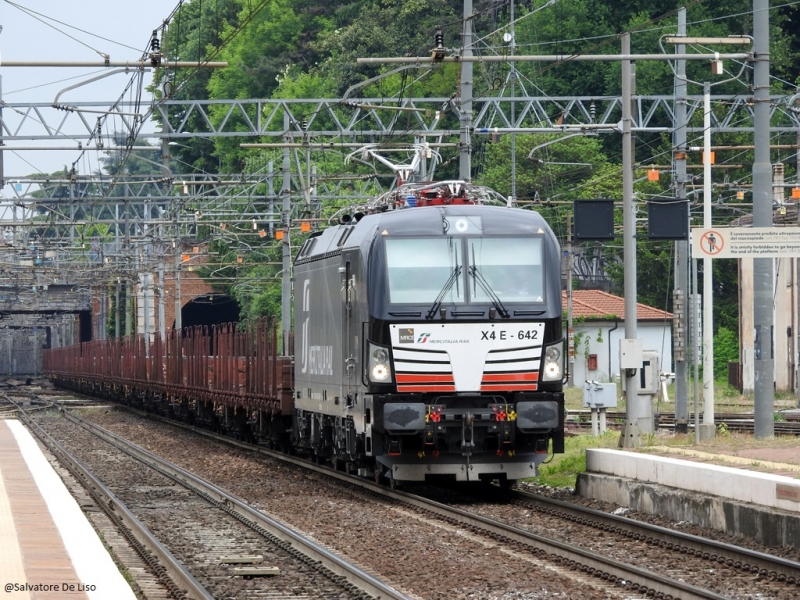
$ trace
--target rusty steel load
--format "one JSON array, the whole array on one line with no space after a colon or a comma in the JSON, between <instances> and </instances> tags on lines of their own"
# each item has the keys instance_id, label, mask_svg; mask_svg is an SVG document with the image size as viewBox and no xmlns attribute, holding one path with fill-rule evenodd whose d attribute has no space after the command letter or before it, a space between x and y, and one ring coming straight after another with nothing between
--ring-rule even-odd
<instances>
[{"instance_id":1,"label":"rusty steel load","mask_svg":"<svg viewBox=\"0 0 800 600\"><path fill-rule=\"evenodd\" d=\"M157 337L147 346L144 335L116 339L100 340L44 351L43 369L58 385L86 393L124 402L135 398L135 404L147 410L213 426L217 429L228 429L226 417L238 424L230 430L239 433L253 430L241 427L249 410L270 420L279 415L290 416L292 412L292 362L290 357L278 356L276 328L265 319L259 319L251 327L239 328L236 323L210 327L201 326L186 328L182 332L168 331L164 343Z\"/></svg>"}]
</instances>

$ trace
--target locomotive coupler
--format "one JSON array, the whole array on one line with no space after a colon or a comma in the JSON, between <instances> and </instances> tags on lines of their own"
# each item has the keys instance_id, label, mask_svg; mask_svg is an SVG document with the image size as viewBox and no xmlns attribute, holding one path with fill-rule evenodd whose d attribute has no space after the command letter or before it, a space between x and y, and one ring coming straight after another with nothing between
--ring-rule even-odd
<instances>
[{"instance_id":1,"label":"locomotive coupler","mask_svg":"<svg viewBox=\"0 0 800 600\"><path fill-rule=\"evenodd\" d=\"M468 411L463 415L462 428L462 441L461 445L462 451L462 455L470 455L475 445L474 442L474 415Z\"/></svg>"}]
</instances>

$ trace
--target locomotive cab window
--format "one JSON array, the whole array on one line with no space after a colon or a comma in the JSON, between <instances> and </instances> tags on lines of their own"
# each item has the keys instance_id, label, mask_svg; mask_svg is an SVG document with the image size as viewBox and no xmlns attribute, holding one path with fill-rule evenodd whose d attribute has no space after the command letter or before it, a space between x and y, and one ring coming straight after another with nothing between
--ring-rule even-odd
<instances>
[{"instance_id":1,"label":"locomotive cab window","mask_svg":"<svg viewBox=\"0 0 800 600\"><path fill-rule=\"evenodd\" d=\"M463 303L465 299L462 269L462 242L460 238L393 238L385 241L390 303L432 303L442 294L444 303Z\"/></svg>"},{"instance_id":2,"label":"locomotive cab window","mask_svg":"<svg viewBox=\"0 0 800 600\"><path fill-rule=\"evenodd\" d=\"M479 281L481 275L491 289L502 302L516 302L535 303L544 302L544 277L542 265L543 256L543 237L519 237L498 238L486 237L468 238L468 259L470 263L469 288L471 302L491 302L487 289Z\"/></svg>"}]
</instances>

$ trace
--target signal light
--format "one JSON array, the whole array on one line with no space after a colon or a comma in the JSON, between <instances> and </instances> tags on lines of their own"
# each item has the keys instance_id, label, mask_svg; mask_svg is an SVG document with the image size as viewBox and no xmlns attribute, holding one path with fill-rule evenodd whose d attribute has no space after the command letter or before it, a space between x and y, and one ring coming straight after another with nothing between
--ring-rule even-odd
<instances>
[{"instance_id":1,"label":"signal light","mask_svg":"<svg viewBox=\"0 0 800 600\"><path fill-rule=\"evenodd\" d=\"M161 60L161 49L160 42L157 35L157 30L154 30L152 36L150 44L150 60L152 67L156 68L160 66Z\"/></svg>"},{"instance_id":2,"label":"signal light","mask_svg":"<svg viewBox=\"0 0 800 600\"><path fill-rule=\"evenodd\" d=\"M443 36L441 28L437 28L434 37L434 47L431 54L432 59L436 62L442 62L445 56L445 52L443 46Z\"/></svg>"},{"instance_id":3,"label":"signal light","mask_svg":"<svg viewBox=\"0 0 800 600\"><path fill-rule=\"evenodd\" d=\"M388 455L393 456L401 456L401 447L400 440L391 440L389 443Z\"/></svg>"}]
</instances>

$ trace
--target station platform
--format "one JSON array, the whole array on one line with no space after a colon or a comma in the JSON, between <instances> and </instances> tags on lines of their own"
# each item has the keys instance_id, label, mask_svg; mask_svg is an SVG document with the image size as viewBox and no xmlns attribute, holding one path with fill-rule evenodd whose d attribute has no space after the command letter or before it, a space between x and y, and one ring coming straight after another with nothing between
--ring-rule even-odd
<instances>
[{"instance_id":1,"label":"station platform","mask_svg":"<svg viewBox=\"0 0 800 600\"><path fill-rule=\"evenodd\" d=\"M592 448L586 450L587 471L578 476L576 491L579 495L624 506L636 511L659 515L676 522L683 521L735 535L751 537L767 545L800 548L800 464L784 463L670 447L651 447L635 451Z\"/></svg>"},{"instance_id":2,"label":"station platform","mask_svg":"<svg viewBox=\"0 0 800 600\"><path fill-rule=\"evenodd\" d=\"M66 598L73 600L135 600L136 596L114 563L97 534L44 455L29 431L18 420L0 420L0 582L3 600L55 600Z\"/></svg>"}]
</instances>

